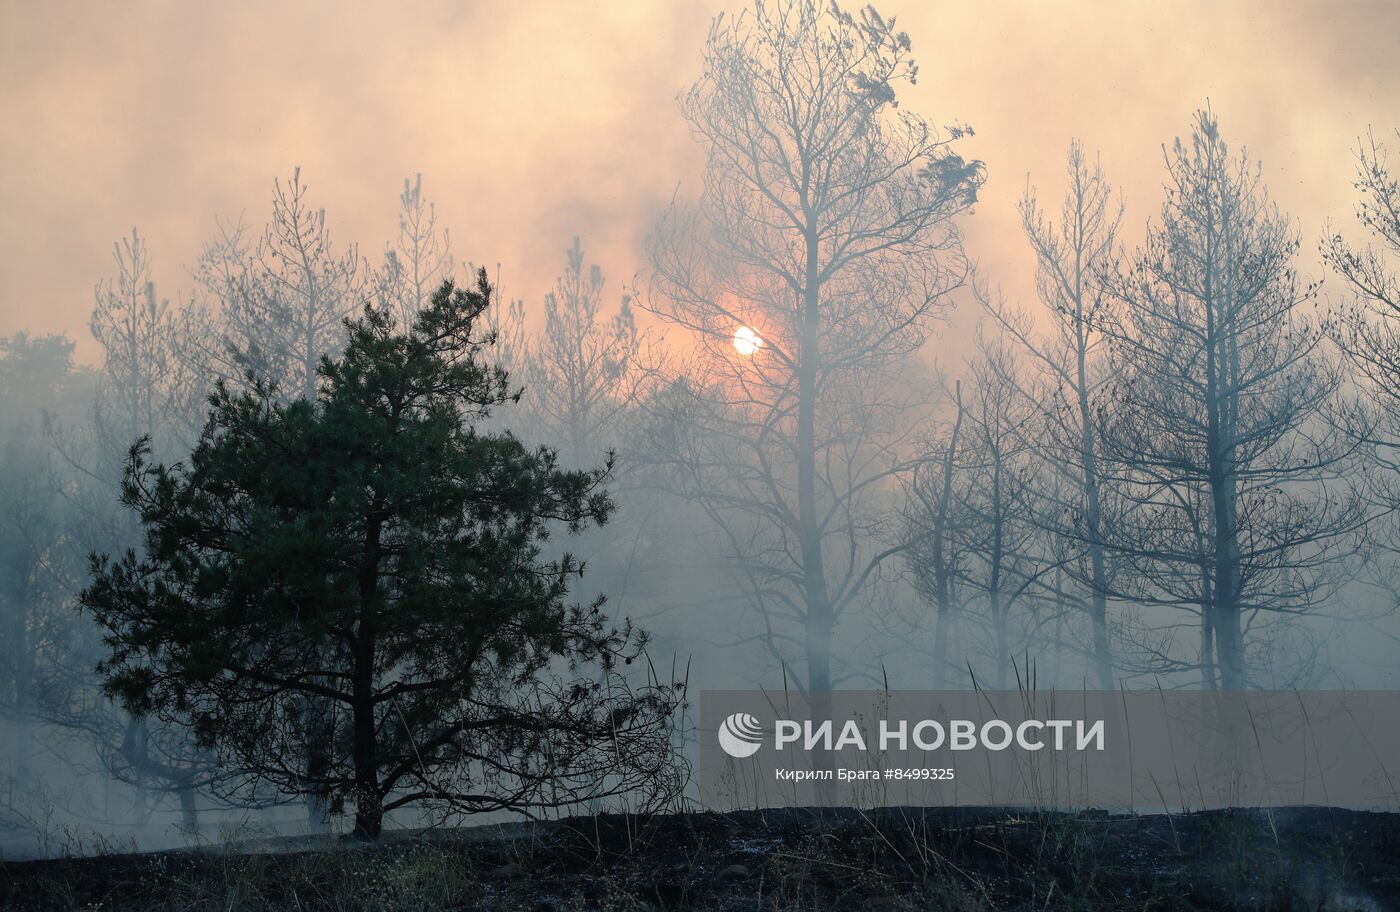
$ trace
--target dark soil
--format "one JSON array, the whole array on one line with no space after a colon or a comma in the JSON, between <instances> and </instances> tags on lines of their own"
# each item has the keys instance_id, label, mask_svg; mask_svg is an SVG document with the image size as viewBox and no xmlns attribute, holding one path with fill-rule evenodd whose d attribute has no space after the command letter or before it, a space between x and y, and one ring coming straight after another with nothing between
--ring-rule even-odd
<instances>
[{"instance_id":1,"label":"dark soil","mask_svg":"<svg viewBox=\"0 0 1400 912\"><path fill-rule=\"evenodd\" d=\"M1003 810L896 809L863 813L848 810L593 817L521 826L400 833L376 846L342 842L320 850L250 851L238 848L0 864L0 907L7 909L326 909L716 910L1091 909L1173 910L1178 909L1400 909L1400 815L1321 809L1210 812L1171 816L1111 816L1097 813L1051 814Z\"/></svg>"}]
</instances>

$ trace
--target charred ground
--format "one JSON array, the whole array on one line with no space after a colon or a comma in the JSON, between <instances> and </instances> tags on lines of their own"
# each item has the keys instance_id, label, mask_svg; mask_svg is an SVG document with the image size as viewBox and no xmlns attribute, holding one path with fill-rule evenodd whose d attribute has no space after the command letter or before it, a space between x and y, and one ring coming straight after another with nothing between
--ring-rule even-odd
<instances>
[{"instance_id":1,"label":"charred ground","mask_svg":"<svg viewBox=\"0 0 1400 912\"><path fill-rule=\"evenodd\" d=\"M795 811L639 816L607 815L528 825L390 833L376 846L344 841L313 848L291 844L231 845L216 849L11 863L0 866L0 905L7 909L381 909L528 910L647 909L1400 909L1400 815L1311 808L1162 815L1055 814L1004 810L889 809L877 812Z\"/></svg>"}]
</instances>

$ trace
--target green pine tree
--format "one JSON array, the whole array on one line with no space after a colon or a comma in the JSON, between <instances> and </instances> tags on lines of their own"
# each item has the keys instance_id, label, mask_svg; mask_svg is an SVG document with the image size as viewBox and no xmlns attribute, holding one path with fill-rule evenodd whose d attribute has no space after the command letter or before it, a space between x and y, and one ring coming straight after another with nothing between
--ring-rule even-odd
<instances>
[{"instance_id":1,"label":"green pine tree","mask_svg":"<svg viewBox=\"0 0 1400 912\"><path fill-rule=\"evenodd\" d=\"M105 629L110 654L99 667L109 690L131 710L187 725L238 775L236 788L251 792L325 796L337 813L354 804L356 834L376 838L386 811L426 803L457 812L564 806L626 791L660 798L672 788L670 719L680 700L680 686L651 679L634 688L616 666L640 655L646 638L629 624L611 624L601 604L570 604L569 584L584 568L571 554L546 555L551 528L574 532L607 519L614 506L603 486L609 470L564 471L550 448L528 449L509 433L488 434L473 427L494 408L515 402L505 371L481 360L491 339L477 331L492 294L483 271L470 292L445 283L408 328L372 308L347 323L348 345L341 356L322 359L316 399L283 403L269 385L252 379L244 392L217 385L205 431L187 463L153 464L144 445L133 447L123 486L123 502L138 514L145 534L144 553L96 557L82 603ZM311 773L305 762L308 706L329 714L332 754Z\"/></svg>"}]
</instances>

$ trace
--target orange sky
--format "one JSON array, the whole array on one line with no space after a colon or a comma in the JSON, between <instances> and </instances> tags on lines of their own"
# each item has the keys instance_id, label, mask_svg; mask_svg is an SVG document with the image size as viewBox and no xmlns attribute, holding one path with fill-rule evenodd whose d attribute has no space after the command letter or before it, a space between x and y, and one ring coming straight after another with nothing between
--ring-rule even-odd
<instances>
[{"instance_id":1,"label":"orange sky","mask_svg":"<svg viewBox=\"0 0 1400 912\"><path fill-rule=\"evenodd\" d=\"M96 354L86 329L94 282L110 273L111 244L136 224L149 239L161 292L173 297L189 286L187 270L218 215L264 222L273 178L299 164L338 241L357 240L375 260L393 231L402 178L419 170L461 257L502 266L505 289L537 306L576 232L616 286L645 267L641 240L674 191L694 193L700 156L677 112L674 95L696 77L707 24L723 0L665 2L333 3L278 2L89 4L0 0L0 333L68 331L86 360ZM968 3L892 0L879 6L910 33L922 75L903 103L935 122L966 121L979 133L965 148L988 163L990 181L968 228L970 249L989 279L1017 298L1029 293L1030 264L1013 209L1029 173L1046 199L1058 199L1063 153L1072 136L1101 151L1105 169L1127 198L1129 226L1140 226L1160 201L1161 144L1187 128L1190 113L1209 98L1233 144L1251 147L1277 200L1298 220L1305 241L1303 270L1316 273L1316 240L1328 218L1351 218L1351 150L1368 125L1389 136L1400 119L1400 3L1056 2Z\"/></svg>"}]
</instances>

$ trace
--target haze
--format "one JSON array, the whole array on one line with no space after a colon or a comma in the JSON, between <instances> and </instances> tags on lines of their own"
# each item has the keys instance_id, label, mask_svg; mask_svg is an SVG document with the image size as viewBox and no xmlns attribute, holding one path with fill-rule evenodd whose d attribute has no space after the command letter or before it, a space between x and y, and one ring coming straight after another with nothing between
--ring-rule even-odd
<instances>
[{"instance_id":1,"label":"haze","mask_svg":"<svg viewBox=\"0 0 1400 912\"><path fill-rule=\"evenodd\" d=\"M349 6L255 2L227 6L145 2L116 5L4 3L0 33L0 267L0 334L67 332L88 363L100 355L86 328L94 283L111 273L111 244L137 226L149 240L161 293L175 299L189 286L188 268L219 217L265 222L273 179L300 165L339 242L357 241L374 260L393 231L402 178L419 171L461 258L501 268L506 291L535 307L563 265L562 253L576 233L616 285L644 268L643 239L674 192L695 193L701 155L676 110L675 94L695 79L714 2L661 4L431 3ZM957 4L890 0L879 7L910 33L922 74L902 103L938 123L967 121L978 133L965 149L988 163L989 180L968 230L969 251L1012 298L1029 299L1031 260L1013 207L1029 176L1051 200L1059 197L1065 148L1074 136L1101 152L1108 176L1125 194L1131 233L1155 212L1161 195L1161 144L1186 131L1191 111L1209 100L1231 138L1263 160L1265 182L1303 231L1303 268L1321 276L1314 243L1328 220L1349 221L1353 204L1351 151L1370 125L1386 133L1400 104L1400 70L1389 64L1400 41L1400 7L1387 3Z\"/></svg>"}]
</instances>

